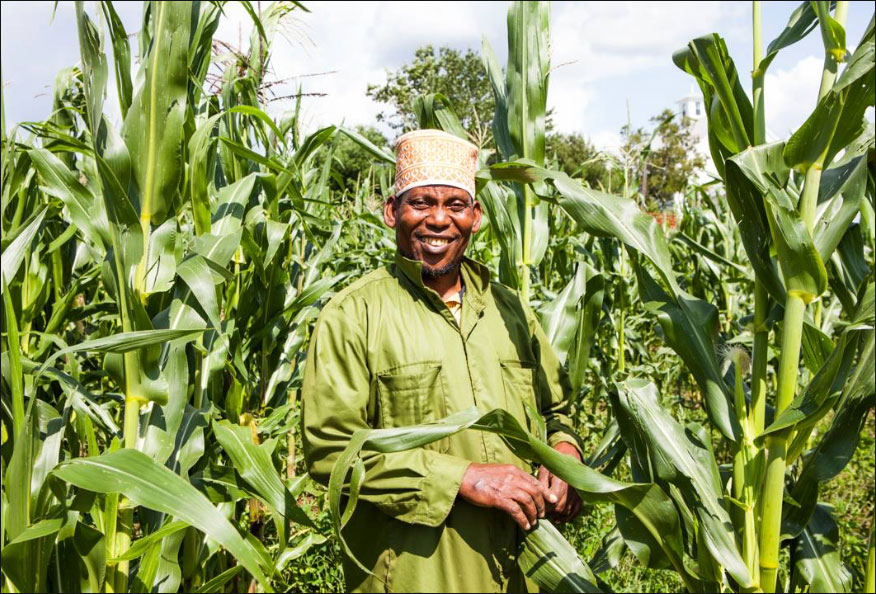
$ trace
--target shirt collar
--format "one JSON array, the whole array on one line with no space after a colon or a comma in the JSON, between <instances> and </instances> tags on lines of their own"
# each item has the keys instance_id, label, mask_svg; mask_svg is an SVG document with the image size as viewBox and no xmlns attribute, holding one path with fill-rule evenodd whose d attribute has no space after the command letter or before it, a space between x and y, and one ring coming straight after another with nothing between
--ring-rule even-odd
<instances>
[{"instance_id":1,"label":"shirt collar","mask_svg":"<svg viewBox=\"0 0 876 594\"><path fill-rule=\"evenodd\" d=\"M489 270L486 266L467 257L463 257L461 268L464 283L466 287L465 296L476 310L480 311L484 306L485 298L489 288L490 276ZM430 294L435 292L426 291L427 288L422 281L422 262L405 258L397 249L394 261L397 268L408 281L416 287Z\"/></svg>"}]
</instances>

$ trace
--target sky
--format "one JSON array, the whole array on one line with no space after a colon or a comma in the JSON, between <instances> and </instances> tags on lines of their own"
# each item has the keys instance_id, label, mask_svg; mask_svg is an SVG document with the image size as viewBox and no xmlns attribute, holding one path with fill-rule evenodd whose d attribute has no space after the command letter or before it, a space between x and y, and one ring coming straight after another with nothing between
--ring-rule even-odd
<instances>
[{"instance_id":1,"label":"sky","mask_svg":"<svg viewBox=\"0 0 876 594\"><path fill-rule=\"evenodd\" d=\"M751 2L666 2L553 2L551 6L551 71L548 98L557 131L584 133L599 149L614 150L620 143L620 130L629 120L634 127L649 127L649 119L668 107L677 111L676 101L696 90L692 78L672 64L672 53L694 38L717 31L724 39L747 88L751 63ZM300 82L304 92L326 94L303 99L304 131L330 124L375 124L375 115L386 107L366 97L367 84L383 84L388 73L411 61L417 48L428 44L479 51L483 37L489 41L503 66L507 55L506 2L305 2L310 12L294 10L273 47L271 62L272 77L289 82L276 87L278 95L292 94ZM59 69L77 64L79 57L73 2L60 2L53 17L53 2L0 2L0 54L6 129L20 122L45 119L50 112L53 81ZM773 138L785 138L797 128L814 108L823 64L823 47L817 29L803 41L780 52L768 71L765 88L767 126ZM252 24L242 7L231 2L215 36L237 48L247 44ZM763 2L764 47L782 30L797 2ZM873 2L852 1L846 28L849 48L853 50L873 14ZM139 2L114 2L128 32L137 33L143 5ZM291 100L271 102L267 111L276 117L291 108ZM109 105L115 105L115 92L110 75ZM88 10L96 16L94 3L88 2ZM136 39L132 37L132 53L136 54Z\"/></svg>"}]
</instances>

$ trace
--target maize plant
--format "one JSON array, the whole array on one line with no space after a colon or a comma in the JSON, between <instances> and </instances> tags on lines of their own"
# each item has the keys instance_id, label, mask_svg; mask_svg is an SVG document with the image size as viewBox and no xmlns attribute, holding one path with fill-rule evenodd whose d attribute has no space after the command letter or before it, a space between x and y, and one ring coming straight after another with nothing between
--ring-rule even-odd
<instances>
[{"instance_id":1,"label":"maize plant","mask_svg":"<svg viewBox=\"0 0 876 594\"><path fill-rule=\"evenodd\" d=\"M715 232L739 237L754 273L746 279L754 298L752 359L745 348L726 348L727 362L723 370L718 357L718 308L687 293L679 281L662 231L630 201L582 187L562 173L545 169L537 152L518 145L502 150L504 160L479 175L487 186L509 180L529 186L542 202L558 204L587 234L617 238L628 251L643 306L657 317L665 342L681 357L703 394L710 425L733 450L731 469L722 474L708 430L699 424L682 425L662 406L654 383L631 377L617 383L611 398L635 483L653 487L655 506L649 509L615 500L619 536L645 566L674 569L690 591L715 591L729 587L743 591L775 591L780 541L790 544L789 588L807 585L813 591L848 591L851 577L837 557L836 526L828 507L818 503L819 484L835 476L848 463L874 398L873 223L872 125L864 117L864 109L873 103L873 20L851 56L846 49L842 22L846 8L841 1L832 17L827 3L803 4L793 14L786 28L761 56L759 4L755 4L754 107L748 99L722 39L716 34L696 39L673 57L677 65L697 78L708 107L710 149L726 186L726 200L734 221L725 219ZM763 74L778 51L818 28L826 46L824 74L814 113L789 140L764 145ZM508 81L516 81L516 63L541 64L531 53L528 60L516 58L519 31L528 31L530 53L547 44L547 26L534 5L510 9ZM502 148L502 126L515 124L511 84L500 85L488 50L486 54L496 97L495 137ZM527 69L531 77L518 93L532 99L546 95L548 67ZM693 250L746 275L746 269L689 237L680 236ZM569 481L586 500L599 501L602 494L581 476ZM772 408L767 408L766 369L774 362L778 381ZM833 411L831 426L818 442L809 441L815 424ZM486 417L474 421L475 428L503 432L505 422ZM539 112L523 121L530 138L538 140ZM777 362L768 359L771 330L777 333ZM504 433L510 444L524 441L515 428ZM523 218L531 216L531 201L524 198ZM527 457L551 464L537 449ZM527 18L542 24L542 28L520 26ZM527 224L519 234L526 254ZM572 474L573 462L553 472ZM445 112L444 128L454 131Z\"/></svg>"},{"instance_id":2,"label":"maize plant","mask_svg":"<svg viewBox=\"0 0 876 594\"><path fill-rule=\"evenodd\" d=\"M623 196L590 189L559 171L545 154L550 28L547 3L513 2L508 12L508 62L503 70L486 40L482 58L495 95L494 146L481 151L477 193L488 219L470 250L530 300L571 378L574 411L605 434L582 465L547 446L537 417L531 434L504 411L461 411L435 424L358 434L336 464L327 493L300 472L297 395L311 325L323 301L347 281L391 260L395 240L378 215L381 199L391 193L392 154L349 129L331 125L305 136L299 128L300 97L289 116L267 116L271 48L290 14L308 10L298 3L242 4L254 24L248 47L235 49L215 39L222 3L145 1L135 49L111 1L96 4L100 17L75 4L81 61L57 74L50 117L2 133L2 591L264 591L301 589L302 556L315 546L344 546L340 530L357 502L362 450L399 451L465 430L498 432L518 457L547 466L592 504L613 504L616 519L595 558L586 560L545 520L525 537L519 563L545 591L605 591L607 573L628 550L644 567L674 570L688 591L851 590L851 576L839 559L836 521L819 497L820 487L847 466L874 401L874 139L863 110L873 103L874 21L851 54L845 49L844 2L801 4L777 39L762 51L758 2L754 6L753 101L749 99L719 35L696 38L673 59L698 82L707 102L710 148L723 185L693 188L697 198L684 203L677 231L667 232L635 204L635 163L647 156L647 145L621 156ZM764 74L778 51L817 30L825 43L824 75L811 117L786 141L765 143ZM332 189L339 135L346 135L374 158L374 169L351 193ZM443 96L426 94L413 102L420 125L466 136ZM704 405L709 425L681 422L669 407L692 401ZM873 589L872 528L865 588ZM608 402L612 421L597 421L598 406ZM780 547L788 547L790 564L779 567ZM117 96L107 97L108 77L115 79Z\"/></svg>"},{"instance_id":3,"label":"maize plant","mask_svg":"<svg viewBox=\"0 0 876 594\"><path fill-rule=\"evenodd\" d=\"M24 142L4 130L3 159L4 444L3 467L3 591L125 591L248 588L244 572L263 590L282 587L285 567L320 538L312 518L297 503L307 478L295 475L295 441L287 437L298 415L290 385L297 381L297 360L319 298L350 272L323 275L343 229L325 209L329 166L315 166L316 151L329 151L338 129L331 126L299 139L296 119L278 124L266 115L261 95L271 42L294 4L274 3L260 13L244 2L256 25L248 51L233 53L231 66L216 75L213 36L222 13L220 4L145 2L139 40L139 72L132 78L129 39L111 2L99 4L106 30L100 29L81 2L75 7L82 62L57 76L53 117L25 127L34 135ZM111 68L117 83L122 126L116 129L106 117L106 87ZM114 47L111 65L103 47L107 31ZM208 73L218 81L216 94L207 93ZM378 155L383 151L349 131Z\"/></svg>"}]
</instances>

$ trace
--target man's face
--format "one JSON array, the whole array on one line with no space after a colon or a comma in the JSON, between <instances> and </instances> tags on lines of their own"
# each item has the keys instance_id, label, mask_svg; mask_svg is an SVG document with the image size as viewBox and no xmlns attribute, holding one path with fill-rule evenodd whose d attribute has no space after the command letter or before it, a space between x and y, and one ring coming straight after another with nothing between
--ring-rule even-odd
<instances>
[{"instance_id":1,"label":"man's face","mask_svg":"<svg viewBox=\"0 0 876 594\"><path fill-rule=\"evenodd\" d=\"M423 274L428 277L436 278L452 272L459 266L472 233L479 229L481 221L481 207L477 201L473 201L466 191L450 186L437 185L417 187L407 191L398 199L391 197L385 202L384 219L388 226L395 229L398 248L404 257L423 262Z\"/></svg>"}]
</instances>

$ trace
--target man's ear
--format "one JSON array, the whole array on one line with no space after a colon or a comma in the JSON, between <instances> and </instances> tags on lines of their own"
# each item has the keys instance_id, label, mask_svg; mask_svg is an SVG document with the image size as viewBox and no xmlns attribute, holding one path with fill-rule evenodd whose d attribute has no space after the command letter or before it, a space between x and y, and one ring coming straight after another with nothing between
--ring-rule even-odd
<instances>
[{"instance_id":1,"label":"man's ear","mask_svg":"<svg viewBox=\"0 0 876 594\"><path fill-rule=\"evenodd\" d=\"M396 225L396 196L392 195L386 200L384 206L384 221L387 226L394 229Z\"/></svg>"},{"instance_id":2,"label":"man's ear","mask_svg":"<svg viewBox=\"0 0 876 594\"><path fill-rule=\"evenodd\" d=\"M478 232L480 228L482 220L482 211L480 203L478 201L474 201L473 207L474 221L472 227L472 233Z\"/></svg>"}]
</instances>

